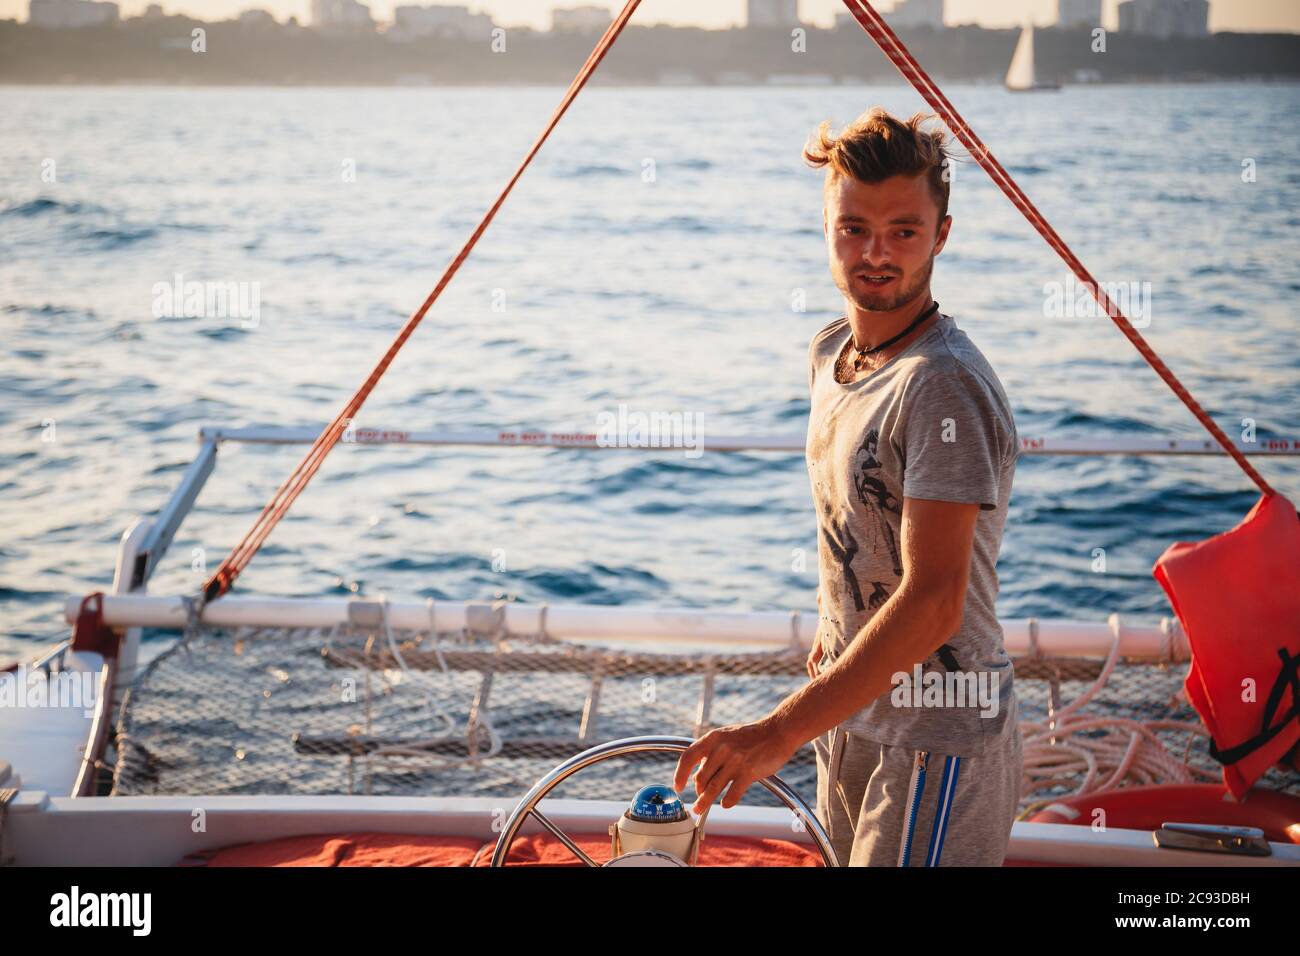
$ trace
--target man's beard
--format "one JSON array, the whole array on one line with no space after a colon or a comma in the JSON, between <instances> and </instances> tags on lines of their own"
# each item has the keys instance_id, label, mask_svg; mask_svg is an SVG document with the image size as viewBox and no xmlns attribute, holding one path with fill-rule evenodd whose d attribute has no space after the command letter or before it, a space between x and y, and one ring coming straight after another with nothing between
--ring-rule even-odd
<instances>
[{"instance_id":1,"label":"man's beard","mask_svg":"<svg viewBox=\"0 0 1300 956\"><path fill-rule=\"evenodd\" d=\"M868 312L884 312L898 310L921 295L928 285L931 276L934 260L932 256L909 286L888 299L875 298L865 299L854 293L855 288L853 284L854 274L850 274L848 280L848 297L858 309Z\"/></svg>"}]
</instances>

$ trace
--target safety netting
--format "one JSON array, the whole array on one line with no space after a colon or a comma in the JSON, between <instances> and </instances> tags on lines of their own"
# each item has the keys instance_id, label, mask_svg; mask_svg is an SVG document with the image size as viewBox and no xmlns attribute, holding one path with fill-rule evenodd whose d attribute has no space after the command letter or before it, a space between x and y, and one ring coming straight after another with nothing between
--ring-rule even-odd
<instances>
[{"instance_id":1,"label":"safety netting","mask_svg":"<svg viewBox=\"0 0 1300 956\"><path fill-rule=\"evenodd\" d=\"M544 774L567 758L604 741L651 734L697 737L713 727L759 719L807 680L805 650L797 647L740 651L733 647L669 652L532 634L415 631L342 625L329 628L192 628L154 658L128 689L117 720L112 795L358 794L518 799ZM1188 665L1125 660L1113 652L1105 658L1024 657L1013 660L1025 747L1022 812L1070 795L1122 786L1221 780L1221 767L1209 756L1207 732L1181 692ZM564 782L553 797L624 800L647 782L670 782L676 754L634 754L598 764ZM780 772L785 781L812 803L817 767L809 744ZM1270 771L1258 785L1300 794L1300 777ZM765 789L752 787L742 802L753 805L777 805Z\"/></svg>"}]
</instances>

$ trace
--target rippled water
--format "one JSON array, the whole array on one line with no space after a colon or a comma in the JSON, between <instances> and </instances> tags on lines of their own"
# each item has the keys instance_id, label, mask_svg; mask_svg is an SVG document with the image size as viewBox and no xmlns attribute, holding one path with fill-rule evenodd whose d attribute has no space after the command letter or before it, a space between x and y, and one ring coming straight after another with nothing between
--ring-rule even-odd
<instances>
[{"instance_id":1,"label":"rippled water","mask_svg":"<svg viewBox=\"0 0 1300 956\"><path fill-rule=\"evenodd\" d=\"M62 636L61 596L110 584L118 536L131 520L159 509L195 451L200 425L323 424L361 381L406 316L425 296L558 102L559 90L197 90L0 88L0 612L0 654ZM592 428L598 414L618 407L695 413L709 433L803 433L807 411L806 343L842 306L826 270L818 176L798 159L804 137L824 117L845 123L876 102L903 114L922 106L909 89L837 88L594 90L584 93L368 403L361 424L420 429L525 426ZM353 447L339 447L237 585L242 594L374 594L782 609L815 607L815 525L801 456ZM1261 435L1300 435L1300 380L1293 305L1300 283L1297 252L1296 85L1074 87L1054 95L1013 96L995 88L953 86L949 96L1099 279L1152 283L1150 340L1226 428L1254 418ZM989 355L1010 394L1022 434L1200 436L1194 421L1106 319L1043 317L1044 283L1066 281L1066 269L975 164L956 175L952 236L936 267L935 296ZM1018 471L1001 560L1001 613L1101 619L1116 609L1148 618L1169 612L1149 567L1170 541L1201 538L1233 525L1257 497L1228 459L1026 458ZM216 472L151 585L157 594L195 591L194 548L213 566L239 538L304 449L224 446ZM155 283L185 280L256 283L261 322L250 330L237 318L154 318ZM1300 495L1297 460L1264 459L1261 469L1293 501ZM1093 572L1093 549L1106 549L1106 573ZM1254 160L1256 182L1242 182L1245 159Z\"/></svg>"}]
</instances>

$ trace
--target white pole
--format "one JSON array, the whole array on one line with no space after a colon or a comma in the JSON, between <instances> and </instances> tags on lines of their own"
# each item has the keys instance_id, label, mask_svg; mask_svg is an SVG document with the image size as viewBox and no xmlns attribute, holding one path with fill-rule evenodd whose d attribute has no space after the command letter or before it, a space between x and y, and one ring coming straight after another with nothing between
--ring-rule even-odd
<instances>
[{"instance_id":1,"label":"white pole","mask_svg":"<svg viewBox=\"0 0 1300 956\"><path fill-rule=\"evenodd\" d=\"M432 621L438 631L486 630L498 619L508 633L521 635L540 632L545 613L545 632L555 638L616 644L647 642L770 648L797 645L811 648L818 620L813 612L744 612L645 606L552 605L507 603L442 601L388 603L388 623L397 629L428 630ZM1121 655L1135 659L1188 661L1191 654L1175 620L1163 619L1157 624L1130 625L1113 615L1108 623L1062 620L1002 619L1006 652L1017 657L1037 653L1070 657L1102 657L1109 651L1117 629L1121 637ZM201 620L209 627L329 627L347 623L353 618L378 622L378 602L332 598L269 598L226 596L205 606ZM111 627L136 626L182 629L187 621L186 603L181 596L107 595L104 600L104 618ZM64 607L69 622L74 619L81 599L70 596Z\"/></svg>"}]
</instances>

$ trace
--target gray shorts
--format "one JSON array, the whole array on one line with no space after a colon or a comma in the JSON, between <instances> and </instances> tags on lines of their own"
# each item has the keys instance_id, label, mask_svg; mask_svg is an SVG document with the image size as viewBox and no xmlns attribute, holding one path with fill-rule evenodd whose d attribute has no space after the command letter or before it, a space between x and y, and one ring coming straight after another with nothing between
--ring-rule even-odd
<instances>
[{"instance_id":1,"label":"gray shorts","mask_svg":"<svg viewBox=\"0 0 1300 956\"><path fill-rule=\"evenodd\" d=\"M982 757L962 757L884 744L837 727L813 740L817 761L817 814L844 866L1002 866L1020 799L1023 743L1017 720L999 742L990 740Z\"/></svg>"}]
</instances>

